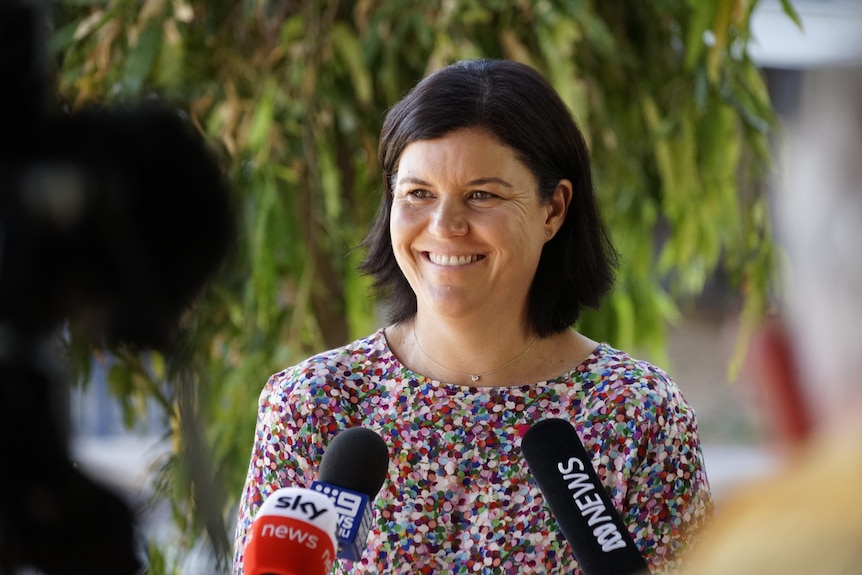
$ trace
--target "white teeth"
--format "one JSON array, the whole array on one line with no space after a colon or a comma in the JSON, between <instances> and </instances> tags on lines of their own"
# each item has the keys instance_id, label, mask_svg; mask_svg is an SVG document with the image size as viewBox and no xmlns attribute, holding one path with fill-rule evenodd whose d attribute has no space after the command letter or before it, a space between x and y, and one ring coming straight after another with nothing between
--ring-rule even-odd
<instances>
[{"instance_id":1,"label":"white teeth","mask_svg":"<svg viewBox=\"0 0 862 575\"><path fill-rule=\"evenodd\" d=\"M463 256L448 256L431 253L428 254L430 260L437 265L450 266L456 266L470 264L481 258L477 255Z\"/></svg>"}]
</instances>

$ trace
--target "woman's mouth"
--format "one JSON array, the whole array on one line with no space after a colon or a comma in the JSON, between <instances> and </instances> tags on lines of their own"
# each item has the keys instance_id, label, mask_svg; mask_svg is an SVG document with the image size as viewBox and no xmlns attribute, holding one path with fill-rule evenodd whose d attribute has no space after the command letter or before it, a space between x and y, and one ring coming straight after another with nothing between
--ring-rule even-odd
<instances>
[{"instance_id":1,"label":"woman's mouth","mask_svg":"<svg viewBox=\"0 0 862 575\"><path fill-rule=\"evenodd\" d=\"M461 266L473 263L483 258L485 256L479 255L470 255L450 256L427 252L426 253L427 256L432 263L443 266Z\"/></svg>"}]
</instances>

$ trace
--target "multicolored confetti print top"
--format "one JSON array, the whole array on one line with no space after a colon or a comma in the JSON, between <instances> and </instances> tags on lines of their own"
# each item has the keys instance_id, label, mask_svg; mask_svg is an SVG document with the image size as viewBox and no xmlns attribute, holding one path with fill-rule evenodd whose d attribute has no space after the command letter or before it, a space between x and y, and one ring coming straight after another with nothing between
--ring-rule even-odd
<instances>
[{"instance_id":1,"label":"multicolored confetti print top","mask_svg":"<svg viewBox=\"0 0 862 575\"><path fill-rule=\"evenodd\" d=\"M543 383L506 387L463 387L428 379L404 367L390 351L382 330L342 348L325 352L272 376L263 390L249 472L238 515L234 573L241 575L246 536L256 510L270 493L284 485L309 486L313 479L326 446L341 429L362 425L379 433L390 447L389 476L376 499L375 522L362 560L337 564L334 573L441 574L581 574L564 537L558 529L520 452L520 430L541 419L555 416L573 422L615 504L654 573L673 572L679 565L679 555L711 513L712 504L693 412L667 374L603 343L573 371Z\"/></svg>"}]
</instances>

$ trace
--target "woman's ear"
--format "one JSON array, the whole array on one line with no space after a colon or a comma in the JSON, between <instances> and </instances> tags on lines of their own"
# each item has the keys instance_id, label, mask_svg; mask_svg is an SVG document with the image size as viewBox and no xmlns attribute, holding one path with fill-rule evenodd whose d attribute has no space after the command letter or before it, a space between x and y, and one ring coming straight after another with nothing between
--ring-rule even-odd
<instances>
[{"instance_id":1,"label":"woman's ear","mask_svg":"<svg viewBox=\"0 0 862 575\"><path fill-rule=\"evenodd\" d=\"M780 447L792 449L805 441L811 433L813 418L800 378L793 346L788 329L780 317L773 316L765 319L763 324L754 337L749 356L750 364L754 371L755 381L759 384L758 397L776 439Z\"/></svg>"},{"instance_id":2,"label":"woman's ear","mask_svg":"<svg viewBox=\"0 0 862 575\"><path fill-rule=\"evenodd\" d=\"M545 224L546 229L551 230L554 235L562 226L571 202L573 194L573 189L571 181L567 179L561 179L557 184L553 195L546 206L547 214Z\"/></svg>"}]
</instances>

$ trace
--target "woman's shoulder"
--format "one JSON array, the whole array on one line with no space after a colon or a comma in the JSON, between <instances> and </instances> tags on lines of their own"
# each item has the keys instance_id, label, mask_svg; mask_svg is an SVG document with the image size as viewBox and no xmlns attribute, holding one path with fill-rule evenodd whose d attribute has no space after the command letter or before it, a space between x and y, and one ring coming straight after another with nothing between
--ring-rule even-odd
<instances>
[{"instance_id":1,"label":"woman's shoulder","mask_svg":"<svg viewBox=\"0 0 862 575\"><path fill-rule=\"evenodd\" d=\"M651 413L662 417L666 414L684 414L692 411L678 386L665 370L648 361L632 357L629 353L615 348L606 343L601 343L591 357L578 369L583 371L583 376L592 383L596 393L600 394L616 404L626 404L637 407L638 411Z\"/></svg>"},{"instance_id":2,"label":"woman's shoulder","mask_svg":"<svg viewBox=\"0 0 862 575\"><path fill-rule=\"evenodd\" d=\"M676 387L671 377L661 368L648 361L636 358L624 351L613 347L606 343L600 343L594 352L578 369L593 379L600 379L607 382L620 381L632 384L654 388L671 387Z\"/></svg>"},{"instance_id":3,"label":"woman's shoulder","mask_svg":"<svg viewBox=\"0 0 862 575\"><path fill-rule=\"evenodd\" d=\"M271 390L277 388L288 389L301 385L311 386L320 385L335 379L347 380L362 378L370 372L385 369L385 365L394 361L382 328L371 334L345 345L317 353L292 366L274 373L267 383L267 388Z\"/></svg>"},{"instance_id":4,"label":"woman's shoulder","mask_svg":"<svg viewBox=\"0 0 862 575\"><path fill-rule=\"evenodd\" d=\"M327 369L332 366L345 367L366 367L368 361L375 362L392 354L388 348L383 329L379 329L372 334L356 340L346 345L320 352L311 356L292 367L300 371L313 370L323 367Z\"/></svg>"}]
</instances>

